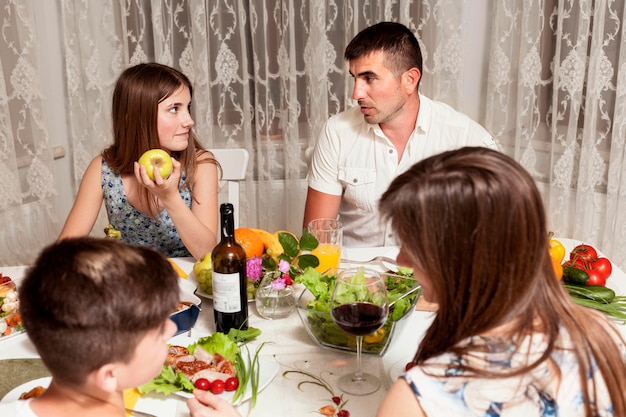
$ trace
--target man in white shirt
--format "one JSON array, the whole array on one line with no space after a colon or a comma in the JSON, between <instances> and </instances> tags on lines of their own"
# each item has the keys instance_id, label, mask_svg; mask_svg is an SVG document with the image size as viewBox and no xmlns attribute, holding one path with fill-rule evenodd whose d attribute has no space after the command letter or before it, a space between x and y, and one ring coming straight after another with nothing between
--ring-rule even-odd
<instances>
[{"instance_id":1,"label":"man in white shirt","mask_svg":"<svg viewBox=\"0 0 626 417\"><path fill-rule=\"evenodd\" d=\"M442 103L431 100L419 94L418 87L422 70L422 57L418 42L413 33L401 23L382 22L362 30L347 46L344 56L349 61L350 73L355 80L352 98L360 104L332 117L327 121L314 148L308 175L308 190L304 216L304 227L315 218L340 218L343 223L343 246L391 246L396 244L388 224L382 222L378 213L378 200L393 179L421 159L447 150L468 146L483 146L497 149L496 143L486 130L467 116Z\"/></svg>"}]
</instances>

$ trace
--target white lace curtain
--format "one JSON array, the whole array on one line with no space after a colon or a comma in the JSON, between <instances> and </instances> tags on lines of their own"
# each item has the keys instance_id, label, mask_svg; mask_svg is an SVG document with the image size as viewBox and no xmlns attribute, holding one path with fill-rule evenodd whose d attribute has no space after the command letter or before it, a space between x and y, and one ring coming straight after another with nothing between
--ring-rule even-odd
<instances>
[{"instance_id":1,"label":"white lace curtain","mask_svg":"<svg viewBox=\"0 0 626 417\"><path fill-rule=\"evenodd\" d=\"M92 156L109 142L107 110L112 83L121 70L129 65L152 60L177 67L190 77L194 86L195 129L206 147L244 147L253 155L242 199L242 224L264 228L271 231L285 229L300 232L306 188L303 183L307 169L305 151L314 141L325 119L350 105L351 85L343 57L345 46L360 29L381 20L400 20L422 35L427 69L422 88L454 104L458 101L459 82L460 14L454 1L392 1L365 3L357 9L348 1L274 0L261 2L189 0L185 2L168 1L82 2L62 0L70 107L75 177L77 183Z\"/></svg>"},{"instance_id":2,"label":"white lace curtain","mask_svg":"<svg viewBox=\"0 0 626 417\"><path fill-rule=\"evenodd\" d=\"M617 264L626 267L626 158L624 151L626 132L626 54L625 7L623 1L603 0L517 0L504 2L495 1L493 5L494 26L492 31L489 62L488 99L485 125L499 140L506 152L522 163L534 176L543 192L551 228L557 236L570 237L596 245Z\"/></svg>"},{"instance_id":3,"label":"white lace curtain","mask_svg":"<svg viewBox=\"0 0 626 417\"><path fill-rule=\"evenodd\" d=\"M297 232L301 226L305 192L306 148L312 146L324 120L351 105L351 83L343 57L344 47L359 30L381 20L401 21L419 36L425 58L421 92L464 110L464 50L477 47L467 42L467 35L477 30L472 20L463 20L473 2L450 0L398 0L364 1L270 0L262 2L241 0L126 0L95 2L56 0L62 34L66 97L43 97L37 86L48 63L37 61L34 48L45 48L49 39L38 34L32 15L38 0L12 0L0 12L3 19L0 84L0 167L15 173L19 158L25 166L15 178L0 175L0 204L3 226L0 238L0 264L27 263L41 246L54 240L65 215L54 212L55 184L46 129L46 114L41 109L41 100L60 100L69 128L70 156L75 189L89 160L110 142L109 99L115 78L127 66L146 61L157 61L182 69L194 83L195 129L206 147L244 147L251 153L251 163L243 190L241 224L273 230L285 229ZM492 2L488 23L493 25L487 95L483 94L486 116L477 120L497 135L507 153L515 156L533 173L543 190L550 213L551 226L557 235L582 239L596 244L624 266L626 235L622 206L626 199L620 176L623 170L624 69L619 68L623 4L611 1L536 1ZM607 59L613 72L603 79Z\"/></svg>"}]
</instances>

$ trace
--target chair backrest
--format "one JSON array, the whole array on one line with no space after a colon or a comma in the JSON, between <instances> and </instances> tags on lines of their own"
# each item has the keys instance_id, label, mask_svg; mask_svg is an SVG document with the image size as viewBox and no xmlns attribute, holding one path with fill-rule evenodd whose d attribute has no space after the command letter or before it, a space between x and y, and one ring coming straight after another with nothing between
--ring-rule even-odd
<instances>
[{"instance_id":1,"label":"chair backrest","mask_svg":"<svg viewBox=\"0 0 626 417\"><path fill-rule=\"evenodd\" d=\"M230 148L228 149L212 149L210 150L220 164L222 169L222 176L219 182L219 191L227 187L227 202L233 204L235 216L235 227L239 227L239 201L240 191L239 182L245 179L246 175L249 158L249 154L247 150L243 148Z\"/></svg>"}]
</instances>

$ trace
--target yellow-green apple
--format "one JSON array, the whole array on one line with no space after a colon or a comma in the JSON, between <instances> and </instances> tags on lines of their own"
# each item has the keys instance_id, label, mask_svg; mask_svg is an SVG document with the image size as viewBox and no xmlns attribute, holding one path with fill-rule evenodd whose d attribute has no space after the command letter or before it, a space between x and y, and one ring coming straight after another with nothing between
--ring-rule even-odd
<instances>
[{"instance_id":1,"label":"yellow-green apple","mask_svg":"<svg viewBox=\"0 0 626 417\"><path fill-rule=\"evenodd\" d=\"M142 154L138 162L141 165L145 166L147 174L151 180L155 180L154 171L156 168L159 172L162 179L168 178L172 171L173 166L171 158L167 152L161 149L151 149Z\"/></svg>"}]
</instances>

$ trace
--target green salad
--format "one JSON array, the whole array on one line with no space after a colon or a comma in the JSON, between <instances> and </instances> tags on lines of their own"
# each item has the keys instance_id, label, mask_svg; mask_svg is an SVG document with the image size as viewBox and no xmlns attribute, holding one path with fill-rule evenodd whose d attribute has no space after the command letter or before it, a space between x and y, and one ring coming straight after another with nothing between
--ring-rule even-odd
<instances>
[{"instance_id":1,"label":"green salad","mask_svg":"<svg viewBox=\"0 0 626 417\"><path fill-rule=\"evenodd\" d=\"M256 338L261 333L259 329L250 327L246 330L231 329L228 334L217 332L201 338L186 347L191 355L199 345L210 354L217 353L232 362L235 367L239 384L232 400L233 403L243 395L249 382L252 381L253 399L256 395L254 381L258 379L258 348L253 360L248 353L248 361L244 360L240 347L249 341ZM194 391L194 385L183 373L164 363L161 373L150 381L138 388L139 392L143 394L153 391L167 395L181 391L190 392Z\"/></svg>"},{"instance_id":2,"label":"green salad","mask_svg":"<svg viewBox=\"0 0 626 417\"><path fill-rule=\"evenodd\" d=\"M346 333L335 324L330 314L330 301L336 277L335 275L323 275L312 268L307 268L304 273L296 277L296 281L304 285L313 296L306 304L306 319L308 323L308 331L317 341L323 345L346 350L355 350L356 344L356 338ZM384 352L394 327L399 320L409 314L415 307L420 290L409 293L417 284L410 270L406 271L401 271L397 274L386 273L382 274L387 286L390 307L388 317L383 327L373 334L363 337L363 352L380 354ZM303 312L299 311L304 321Z\"/></svg>"}]
</instances>

